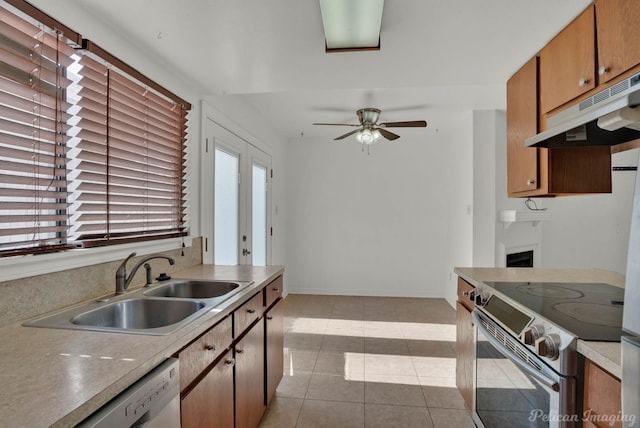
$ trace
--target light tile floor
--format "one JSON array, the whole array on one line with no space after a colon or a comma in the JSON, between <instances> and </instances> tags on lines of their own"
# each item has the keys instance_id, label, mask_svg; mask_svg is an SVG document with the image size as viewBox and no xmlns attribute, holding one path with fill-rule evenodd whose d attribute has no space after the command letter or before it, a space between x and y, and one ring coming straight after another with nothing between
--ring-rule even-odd
<instances>
[{"instance_id":1,"label":"light tile floor","mask_svg":"<svg viewBox=\"0 0 640 428\"><path fill-rule=\"evenodd\" d=\"M442 299L295 295L290 295L284 300L285 320L285 358L284 377L260 424L260 428L316 428L387 427L454 428L474 426L455 386L455 311Z\"/></svg>"}]
</instances>

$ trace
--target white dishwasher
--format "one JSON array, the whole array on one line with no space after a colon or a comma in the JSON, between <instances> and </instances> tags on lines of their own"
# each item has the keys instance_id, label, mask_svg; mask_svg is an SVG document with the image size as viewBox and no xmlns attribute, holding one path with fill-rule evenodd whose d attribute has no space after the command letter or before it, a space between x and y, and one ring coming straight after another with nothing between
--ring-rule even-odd
<instances>
[{"instance_id":1,"label":"white dishwasher","mask_svg":"<svg viewBox=\"0 0 640 428\"><path fill-rule=\"evenodd\" d=\"M170 358L151 371L78 425L81 428L124 428L133 427L156 428L180 428L180 398L179 363L177 358Z\"/></svg>"}]
</instances>

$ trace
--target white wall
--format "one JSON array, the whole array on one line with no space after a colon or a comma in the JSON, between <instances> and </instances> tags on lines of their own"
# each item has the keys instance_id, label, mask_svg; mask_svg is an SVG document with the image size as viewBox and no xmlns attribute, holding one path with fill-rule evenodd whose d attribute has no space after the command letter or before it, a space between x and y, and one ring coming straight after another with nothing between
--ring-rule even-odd
<instances>
[{"instance_id":1,"label":"white wall","mask_svg":"<svg viewBox=\"0 0 640 428\"><path fill-rule=\"evenodd\" d=\"M288 141L286 154L288 236L286 242L290 292L322 294L444 297L449 287L449 274L453 267L452 248L460 246L462 240L468 247L470 239L470 227L465 227L466 208L471 202L470 180L471 176L470 115L458 112L451 114L457 121L432 125L425 130L403 130L401 139L394 142L382 142L371 147L371 154L363 153L359 144L351 139L337 141L307 138Z\"/></svg>"},{"instance_id":2,"label":"white wall","mask_svg":"<svg viewBox=\"0 0 640 428\"><path fill-rule=\"evenodd\" d=\"M497 140L500 134L497 129L498 112L494 110L473 111L473 231L472 260L473 266L494 266L496 223L496 180L497 148L503 143L503 139Z\"/></svg>"},{"instance_id":3,"label":"white wall","mask_svg":"<svg viewBox=\"0 0 640 428\"><path fill-rule=\"evenodd\" d=\"M542 261L544 267L563 267L598 268L626 273L626 261L633 194L636 172L613 172L613 192L609 194L566 197L542 201L551 213L551 219L544 223L542 235L543 250ZM613 166L636 166L638 161L638 149L612 155Z\"/></svg>"}]
</instances>

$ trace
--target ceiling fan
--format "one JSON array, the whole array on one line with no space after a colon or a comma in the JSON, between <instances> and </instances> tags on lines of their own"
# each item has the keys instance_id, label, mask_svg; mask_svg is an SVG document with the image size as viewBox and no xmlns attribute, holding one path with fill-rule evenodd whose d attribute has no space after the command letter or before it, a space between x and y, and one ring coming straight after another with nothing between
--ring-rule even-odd
<instances>
[{"instance_id":1,"label":"ceiling fan","mask_svg":"<svg viewBox=\"0 0 640 428\"><path fill-rule=\"evenodd\" d=\"M335 140L340 140L355 134L358 141L363 144L372 144L376 142L382 137L392 141L399 138L400 136L385 129L392 127L427 127L427 122L422 120L416 121L386 122L377 124L381 111L380 109L372 108L363 108L356 111L360 124L317 123L312 124L315 125L344 126L361 128L349 132L334 139Z\"/></svg>"}]
</instances>

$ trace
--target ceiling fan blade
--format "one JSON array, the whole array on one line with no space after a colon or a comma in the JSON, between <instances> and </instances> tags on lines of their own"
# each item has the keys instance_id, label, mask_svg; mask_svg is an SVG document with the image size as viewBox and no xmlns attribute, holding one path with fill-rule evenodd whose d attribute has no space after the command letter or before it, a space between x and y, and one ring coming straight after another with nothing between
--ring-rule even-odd
<instances>
[{"instance_id":1,"label":"ceiling fan blade","mask_svg":"<svg viewBox=\"0 0 640 428\"><path fill-rule=\"evenodd\" d=\"M356 129L356 130L351 131L347 133L336 138L333 139L335 140L340 140L352 135L360 131L358 130L360 129Z\"/></svg>"},{"instance_id":2,"label":"ceiling fan blade","mask_svg":"<svg viewBox=\"0 0 640 428\"><path fill-rule=\"evenodd\" d=\"M358 124L348 124L330 123L313 123L313 125L320 125L339 126L346 126L355 127L359 127L362 125Z\"/></svg>"},{"instance_id":3,"label":"ceiling fan blade","mask_svg":"<svg viewBox=\"0 0 640 428\"><path fill-rule=\"evenodd\" d=\"M381 128L376 128L380 133L380 134L388 140L392 141L393 140L400 138L400 136L396 134Z\"/></svg>"},{"instance_id":4,"label":"ceiling fan blade","mask_svg":"<svg viewBox=\"0 0 640 428\"><path fill-rule=\"evenodd\" d=\"M392 122L388 122L379 124L379 126L388 127L425 127L427 126L427 122L422 120L423 121L410 121Z\"/></svg>"}]
</instances>

